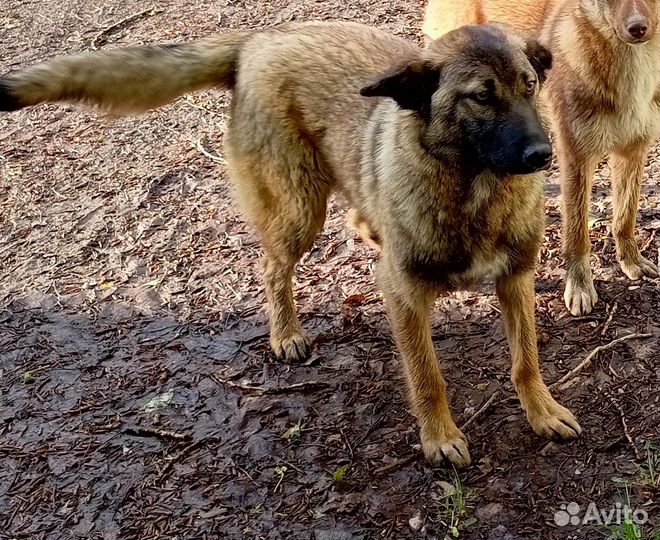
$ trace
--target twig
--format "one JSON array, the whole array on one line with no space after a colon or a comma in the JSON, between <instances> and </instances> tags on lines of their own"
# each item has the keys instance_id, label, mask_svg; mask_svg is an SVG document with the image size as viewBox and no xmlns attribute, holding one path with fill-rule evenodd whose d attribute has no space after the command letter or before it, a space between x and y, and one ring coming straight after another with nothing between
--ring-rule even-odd
<instances>
[{"instance_id":1,"label":"twig","mask_svg":"<svg viewBox=\"0 0 660 540\"><path fill-rule=\"evenodd\" d=\"M276 470L279 474L279 478L273 490L273 493L276 493L281 484L284 479L286 472L286 467L280 468L282 469L276 468Z\"/></svg>"},{"instance_id":2,"label":"twig","mask_svg":"<svg viewBox=\"0 0 660 540\"><path fill-rule=\"evenodd\" d=\"M153 428L145 427L130 426L125 429L124 433L140 437L155 437L167 439L182 440L191 440L191 435L184 433L180 433L172 431Z\"/></svg>"},{"instance_id":3,"label":"twig","mask_svg":"<svg viewBox=\"0 0 660 540\"><path fill-rule=\"evenodd\" d=\"M461 430L466 429L470 425L480 416L485 412L499 395L499 391L495 391L485 403L461 426Z\"/></svg>"},{"instance_id":4,"label":"twig","mask_svg":"<svg viewBox=\"0 0 660 540\"><path fill-rule=\"evenodd\" d=\"M593 361L597 354L601 352L612 348L619 343L625 341L632 339L640 339L654 337L651 333L643 334L635 333L618 338L607 344L597 347L589 353L581 363L568 373L555 382L549 385L549 389L554 389L573 378ZM461 429L465 429L487 410L491 407L499 393L496 391L477 412L461 426ZM497 402L498 406L517 400L519 398L514 395L502 399Z\"/></svg>"},{"instance_id":5,"label":"twig","mask_svg":"<svg viewBox=\"0 0 660 540\"><path fill-rule=\"evenodd\" d=\"M222 379L216 376L212 376L213 380L220 384L258 394L258 395L271 394L280 394L290 392L311 390L330 387L329 383L318 381L307 381L298 383L294 383L289 385L276 387L266 387L252 384L249 382L243 381L239 383L226 379Z\"/></svg>"},{"instance_id":6,"label":"twig","mask_svg":"<svg viewBox=\"0 0 660 540\"><path fill-rule=\"evenodd\" d=\"M649 238L642 247L640 251L641 253L645 252L655 239L655 234L652 233Z\"/></svg>"},{"instance_id":7,"label":"twig","mask_svg":"<svg viewBox=\"0 0 660 540\"><path fill-rule=\"evenodd\" d=\"M92 39L90 46L92 49L96 50L106 42L108 36L125 27L144 18L162 13L166 9L153 6L152 7L131 15L105 28Z\"/></svg>"},{"instance_id":8,"label":"twig","mask_svg":"<svg viewBox=\"0 0 660 540\"><path fill-rule=\"evenodd\" d=\"M609 327L618 308L618 303L619 302L615 301L614 302L611 309L607 319L604 324L601 330L600 335L603 336L607 331Z\"/></svg>"},{"instance_id":9,"label":"twig","mask_svg":"<svg viewBox=\"0 0 660 540\"><path fill-rule=\"evenodd\" d=\"M616 339L607 344L599 346L592 350L581 363L554 383L549 386L551 390L563 384L574 377L592 362L599 353L612 348L619 343L627 340L648 338L654 335L650 333L642 334L638 333L634 333Z\"/></svg>"},{"instance_id":10,"label":"twig","mask_svg":"<svg viewBox=\"0 0 660 540\"><path fill-rule=\"evenodd\" d=\"M193 101L192 100L189 96L185 96L187 97L184 97L184 101L190 106L194 108L208 112L214 115L215 115L219 114L217 112L211 109L198 104Z\"/></svg>"},{"instance_id":11,"label":"twig","mask_svg":"<svg viewBox=\"0 0 660 540\"><path fill-rule=\"evenodd\" d=\"M310 381L306 382L296 383L281 387L269 387L261 388L258 390L266 394L277 394L286 393L290 391L299 391L312 390L329 387L330 385L327 383L319 381Z\"/></svg>"},{"instance_id":12,"label":"twig","mask_svg":"<svg viewBox=\"0 0 660 540\"><path fill-rule=\"evenodd\" d=\"M608 393L607 395L609 399L614 406L618 411L620 415L622 425L625 437L633 450L636 459L639 460L643 459L642 454L634 442L634 441L628 430L627 424L624 411L620 404L616 401L612 395Z\"/></svg>"},{"instance_id":13,"label":"twig","mask_svg":"<svg viewBox=\"0 0 660 540\"><path fill-rule=\"evenodd\" d=\"M183 456L190 453L203 443L205 441L199 440L188 445L180 451L167 461L159 473L157 479L156 477L155 483L159 483L175 462L176 462Z\"/></svg>"},{"instance_id":14,"label":"twig","mask_svg":"<svg viewBox=\"0 0 660 540\"><path fill-rule=\"evenodd\" d=\"M215 155L206 150L202 144L201 139L196 139L198 140L192 141L195 147L204 155L213 161L222 164L227 164L226 160L222 156Z\"/></svg>"},{"instance_id":15,"label":"twig","mask_svg":"<svg viewBox=\"0 0 660 540\"><path fill-rule=\"evenodd\" d=\"M401 467L406 465L416 460L418 456L416 452L404 458L399 459L387 465L377 468L374 472L375 475L380 475Z\"/></svg>"},{"instance_id":16,"label":"twig","mask_svg":"<svg viewBox=\"0 0 660 540\"><path fill-rule=\"evenodd\" d=\"M204 148L201 142L201 138L197 139L194 139L190 137L185 138L199 151L205 156L215 162L222 164L227 164L226 160L221 156L213 154ZM181 133L170 127L161 122L158 124L165 129L175 134L180 137Z\"/></svg>"}]
</instances>

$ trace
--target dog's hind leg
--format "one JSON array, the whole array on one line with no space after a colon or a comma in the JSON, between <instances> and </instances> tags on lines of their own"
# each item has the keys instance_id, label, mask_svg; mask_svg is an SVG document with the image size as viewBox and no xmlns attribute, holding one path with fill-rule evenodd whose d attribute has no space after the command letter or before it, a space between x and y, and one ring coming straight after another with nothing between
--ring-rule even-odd
<instances>
[{"instance_id":1,"label":"dog's hind leg","mask_svg":"<svg viewBox=\"0 0 660 540\"><path fill-rule=\"evenodd\" d=\"M268 159L258 154L241 154L230 144L227 148L231 154L229 161L230 176L235 186L235 195L248 218L256 227L265 253L263 276L269 311L271 346L277 357L294 361L302 359L309 353L310 341L303 330L297 315L293 294L292 281L295 266L305 252L310 249L325 220L326 208L330 187L319 169L315 158L299 146L297 151L287 154L284 148L281 152L290 158L288 162L282 159Z\"/></svg>"},{"instance_id":2,"label":"dog's hind leg","mask_svg":"<svg viewBox=\"0 0 660 540\"><path fill-rule=\"evenodd\" d=\"M534 288L534 271L530 269L497 278L496 287L502 310L512 361L511 379L518 395L522 406L532 427L537 434L553 439L570 440L581 434L581 428L572 413L555 401L542 379L539 367L534 312L535 297Z\"/></svg>"},{"instance_id":3,"label":"dog's hind leg","mask_svg":"<svg viewBox=\"0 0 660 540\"><path fill-rule=\"evenodd\" d=\"M309 354L310 342L299 321L293 296L292 281L295 266L305 252L310 249L317 234L321 228L325 217L325 204L322 213L306 209L304 213L294 211L288 214L285 210L282 215L272 216L272 220L268 227L262 230L262 238L265 254L263 273L265 289L270 312L270 343L276 357L294 361L301 360Z\"/></svg>"},{"instance_id":4,"label":"dog's hind leg","mask_svg":"<svg viewBox=\"0 0 660 540\"><path fill-rule=\"evenodd\" d=\"M362 217L359 211L354 208L350 208L347 213L347 222L349 226L357 232L364 242L380 253L381 250L381 241L377 234L373 231L369 225Z\"/></svg>"},{"instance_id":5,"label":"dog's hind leg","mask_svg":"<svg viewBox=\"0 0 660 540\"><path fill-rule=\"evenodd\" d=\"M433 346L430 321L430 309L437 294L416 283L412 283L403 273L393 272L385 259L379 268L379 281L382 288L393 333L400 353L404 362L405 373L412 406L420 427L420 434L422 449L427 459L434 464L439 464L445 459L457 467L469 466L471 460L468 448L467 439L457 426L452 418L446 394L446 383L442 375Z\"/></svg>"},{"instance_id":6,"label":"dog's hind leg","mask_svg":"<svg viewBox=\"0 0 660 540\"><path fill-rule=\"evenodd\" d=\"M569 136L560 134L557 139L563 201L562 232L566 265L566 284L564 294L565 305L574 316L590 313L598 298L593 282L589 258L591 247L588 226L588 211L591 194L593 175L596 163L594 158L581 158L564 140Z\"/></svg>"},{"instance_id":7,"label":"dog's hind leg","mask_svg":"<svg viewBox=\"0 0 660 540\"><path fill-rule=\"evenodd\" d=\"M644 143L626 151L612 153L611 162L613 174L613 218L612 229L616 244L617 258L623 271L629 279L637 280L644 276L651 277L658 277L658 266L642 256L636 243L634 234L644 166L648 153L648 145Z\"/></svg>"}]
</instances>

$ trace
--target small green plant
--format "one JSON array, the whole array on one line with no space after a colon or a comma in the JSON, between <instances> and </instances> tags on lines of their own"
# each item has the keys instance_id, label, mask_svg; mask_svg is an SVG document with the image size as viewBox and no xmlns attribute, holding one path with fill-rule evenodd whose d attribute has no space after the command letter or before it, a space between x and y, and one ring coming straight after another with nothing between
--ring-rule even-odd
<instances>
[{"instance_id":1,"label":"small green plant","mask_svg":"<svg viewBox=\"0 0 660 540\"><path fill-rule=\"evenodd\" d=\"M253 506L248 509L248 515L253 516L257 516L261 514L263 510L262 505L260 504L255 505L257 506Z\"/></svg>"},{"instance_id":2,"label":"small green plant","mask_svg":"<svg viewBox=\"0 0 660 540\"><path fill-rule=\"evenodd\" d=\"M631 503L630 490L628 483L619 479L618 481L623 484L623 508L628 509L624 513L622 522L614 525L606 525L605 528L609 533L608 540L653 540L658 538L658 534L651 536L653 532L647 532L643 529L643 525L635 521L633 511L632 513L633 504Z\"/></svg>"},{"instance_id":3,"label":"small green plant","mask_svg":"<svg viewBox=\"0 0 660 540\"><path fill-rule=\"evenodd\" d=\"M640 482L642 485L656 489L660 488L660 449L657 445L650 441L645 444L645 452L646 458L643 464L638 465Z\"/></svg>"},{"instance_id":4,"label":"small green plant","mask_svg":"<svg viewBox=\"0 0 660 540\"><path fill-rule=\"evenodd\" d=\"M21 376L21 381L25 384L32 384L35 382L35 378L33 373L29 371L25 371Z\"/></svg>"},{"instance_id":5,"label":"small green plant","mask_svg":"<svg viewBox=\"0 0 660 540\"><path fill-rule=\"evenodd\" d=\"M627 519L624 522L615 526L607 526L610 533L609 540L650 540L650 538L645 538L642 536L642 532L639 526L631 520Z\"/></svg>"},{"instance_id":6,"label":"small green plant","mask_svg":"<svg viewBox=\"0 0 660 540\"><path fill-rule=\"evenodd\" d=\"M449 540L453 538L459 538L461 533L476 522L476 518L469 516L469 503L475 496L474 492L464 487L455 469L452 482L446 484L444 496L442 500L438 517L439 521L446 529L445 540Z\"/></svg>"},{"instance_id":7,"label":"small green plant","mask_svg":"<svg viewBox=\"0 0 660 540\"><path fill-rule=\"evenodd\" d=\"M300 438L303 431L303 426L299 420L297 423L293 425L289 428L282 434L282 438L289 440L296 440Z\"/></svg>"},{"instance_id":8,"label":"small green plant","mask_svg":"<svg viewBox=\"0 0 660 540\"><path fill-rule=\"evenodd\" d=\"M642 464L637 465L638 471L637 478L630 483L627 479L617 478L611 478L614 482L618 483L622 488L623 507L629 510L624 514L622 522L614 525L606 525L605 529L609 532L609 540L660 540L660 531L647 530L643 523L635 520L631 510L633 506L630 496L630 485L657 490L660 486L660 449L657 444L648 440L645 446L645 458Z\"/></svg>"},{"instance_id":9,"label":"small green plant","mask_svg":"<svg viewBox=\"0 0 660 540\"><path fill-rule=\"evenodd\" d=\"M333 474L332 476L333 482L338 482L344 478L350 467L350 464L347 463L338 468Z\"/></svg>"},{"instance_id":10,"label":"small green plant","mask_svg":"<svg viewBox=\"0 0 660 540\"><path fill-rule=\"evenodd\" d=\"M275 472L279 477L278 481L273 491L273 492L277 492L277 491L281 484L288 469L286 466L277 466L279 467L275 467Z\"/></svg>"}]
</instances>

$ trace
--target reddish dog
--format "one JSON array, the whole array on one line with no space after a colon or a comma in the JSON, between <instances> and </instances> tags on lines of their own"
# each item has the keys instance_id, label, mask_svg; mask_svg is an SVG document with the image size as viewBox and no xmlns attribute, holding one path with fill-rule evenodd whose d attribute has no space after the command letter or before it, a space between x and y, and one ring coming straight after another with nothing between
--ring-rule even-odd
<instances>
[{"instance_id":1,"label":"reddish dog","mask_svg":"<svg viewBox=\"0 0 660 540\"><path fill-rule=\"evenodd\" d=\"M551 49L555 61L546 86L554 115L554 127L557 135L563 199L563 236L567 270L567 279L564 297L566 305L573 315L588 314L597 300L589 262L588 206L590 198L593 173L598 162L605 154L609 154L613 175L613 217L612 228L621 269L631 279L659 276L657 265L642 256L634 238L634 231L644 165L651 143L658 137L660 109L660 34L658 30L659 0L467 0L461 3L450 0L429 0L424 25L425 34L434 39L454 28L469 23L506 22L518 30L534 36Z\"/></svg>"}]
</instances>

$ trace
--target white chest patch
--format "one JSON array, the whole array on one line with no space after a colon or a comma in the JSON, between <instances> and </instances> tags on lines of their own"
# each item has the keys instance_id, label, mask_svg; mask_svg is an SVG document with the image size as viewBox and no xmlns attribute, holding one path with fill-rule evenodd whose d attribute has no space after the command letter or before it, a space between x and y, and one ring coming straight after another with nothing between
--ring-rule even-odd
<instances>
[{"instance_id":1,"label":"white chest patch","mask_svg":"<svg viewBox=\"0 0 660 540\"><path fill-rule=\"evenodd\" d=\"M619 63L620 69L618 93L614 104L616 112L612 114L600 114L591 127L591 136L598 142L595 146L604 153L619 149L625 149L636 143L651 140L658 136L660 125L660 111L654 97L660 87L660 55L653 42L642 45L630 45L630 50L624 61Z\"/></svg>"},{"instance_id":2,"label":"white chest patch","mask_svg":"<svg viewBox=\"0 0 660 540\"><path fill-rule=\"evenodd\" d=\"M495 278L503 274L509 270L510 262L508 255L503 250L486 259L481 255L477 255L472 261L471 265L463 272L450 275L449 281L454 288L461 289L468 288L482 281L487 277L491 277Z\"/></svg>"}]
</instances>

